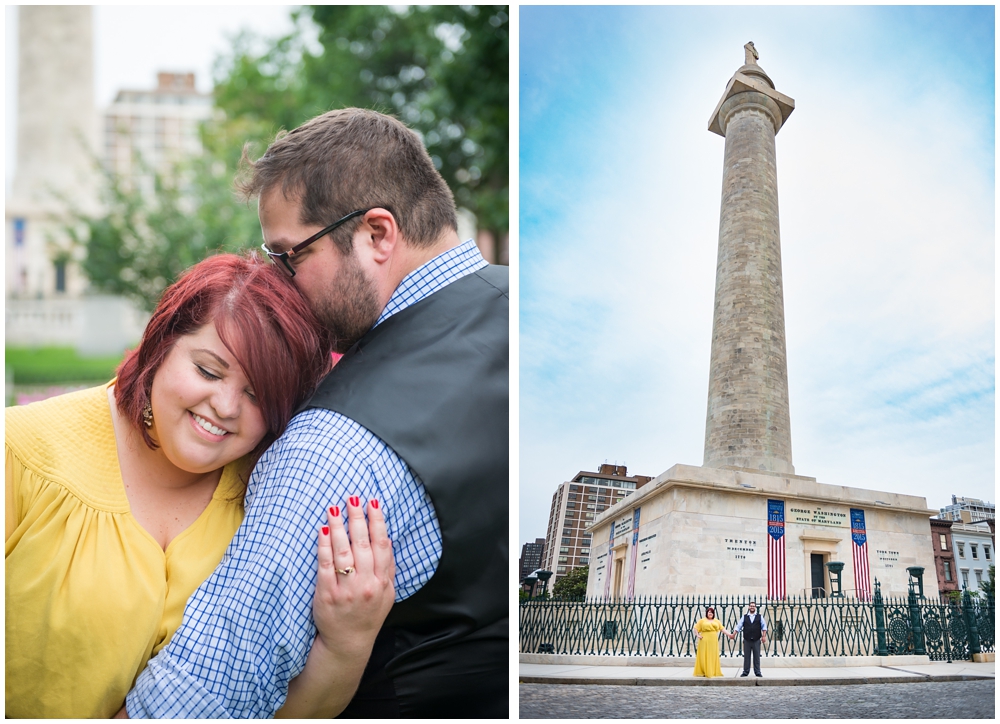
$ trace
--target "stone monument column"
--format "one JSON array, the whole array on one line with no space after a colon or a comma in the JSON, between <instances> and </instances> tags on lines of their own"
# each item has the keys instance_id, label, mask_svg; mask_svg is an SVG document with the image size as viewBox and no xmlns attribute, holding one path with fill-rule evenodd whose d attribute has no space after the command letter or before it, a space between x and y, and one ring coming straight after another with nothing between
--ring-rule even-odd
<instances>
[{"instance_id":1,"label":"stone monument column","mask_svg":"<svg viewBox=\"0 0 1000 724\"><path fill-rule=\"evenodd\" d=\"M757 63L758 53L751 42L745 46L746 63L736 71L710 120L709 130L726 138L725 147L714 316L704 460L704 467L725 467L793 474L789 414L775 151L775 136L794 108L794 100L776 91L773 82Z\"/></svg>"},{"instance_id":2,"label":"stone monument column","mask_svg":"<svg viewBox=\"0 0 1000 724\"><path fill-rule=\"evenodd\" d=\"M99 179L92 160L98 149L99 125L95 109L92 7L83 5L23 5L18 8L17 164L10 195L6 200L5 215L6 295L33 298L52 295L56 286L53 253L71 248L62 226L66 218L67 203L87 213L97 212ZM86 281L70 263L65 291L73 296L83 291Z\"/></svg>"}]
</instances>

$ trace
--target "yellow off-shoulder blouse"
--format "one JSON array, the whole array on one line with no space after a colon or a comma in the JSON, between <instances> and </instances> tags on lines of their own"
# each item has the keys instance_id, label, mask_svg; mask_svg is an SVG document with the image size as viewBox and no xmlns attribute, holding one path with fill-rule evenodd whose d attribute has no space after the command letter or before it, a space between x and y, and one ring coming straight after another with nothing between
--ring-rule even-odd
<instances>
[{"instance_id":1,"label":"yellow off-shoulder blouse","mask_svg":"<svg viewBox=\"0 0 1000 724\"><path fill-rule=\"evenodd\" d=\"M106 385L6 410L6 717L106 717L114 715L149 658L164 647L181 622L186 599L212 573L241 522L247 466L243 459L226 467L211 502L196 521L172 541L165 551L131 514L120 471Z\"/></svg>"}]
</instances>

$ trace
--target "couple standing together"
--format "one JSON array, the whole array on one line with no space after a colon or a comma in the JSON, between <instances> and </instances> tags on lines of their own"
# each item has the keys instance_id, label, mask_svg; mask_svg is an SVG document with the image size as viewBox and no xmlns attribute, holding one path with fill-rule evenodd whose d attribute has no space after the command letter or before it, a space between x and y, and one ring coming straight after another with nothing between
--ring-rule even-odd
<instances>
[{"instance_id":1,"label":"couple standing together","mask_svg":"<svg viewBox=\"0 0 1000 724\"><path fill-rule=\"evenodd\" d=\"M473 242L458 239L454 199L416 134L393 118L366 110L348 109L326 113L276 139L239 185L246 198L257 197L267 263L259 254L214 256L194 266L165 292L142 337L109 384L6 411L6 713L8 717L224 718L229 717L507 717L508 355L508 280L506 268L488 265ZM331 371L331 352L344 354Z\"/></svg>"},{"instance_id":2,"label":"couple standing together","mask_svg":"<svg viewBox=\"0 0 1000 724\"><path fill-rule=\"evenodd\" d=\"M716 617L714 607L707 607L705 616L694 625L695 634L698 639L694 677L722 677L720 650L718 635L720 631L732 641L738 633L742 633L744 658L742 677L748 677L752 658L755 675L761 678L760 653L762 642L766 647L767 626L763 616L757 612L755 602L751 601L746 612L731 634Z\"/></svg>"}]
</instances>

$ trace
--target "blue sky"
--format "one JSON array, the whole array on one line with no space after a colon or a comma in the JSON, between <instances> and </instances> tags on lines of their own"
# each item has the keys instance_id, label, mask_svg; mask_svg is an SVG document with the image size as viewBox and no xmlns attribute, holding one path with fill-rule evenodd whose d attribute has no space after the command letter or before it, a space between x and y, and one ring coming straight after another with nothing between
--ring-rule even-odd
<instances>
[{"instance_id":1,"label":"blue sky","mask_svg":"<svg viewBox=\"0 0 1000 724\"><path fill-rule=\"evenodd\" d=\"M572 475L607 461L627 464L630 472L655 476L676 463L702 464L724 140L706 130L709 116L743 57L743 44L752 39L777 89L796 100L796 109L776 138L793 456L796 472L827 483L922 495L933 509L949 503L951 493L994 500L994 368L995 100L993 7L521 7L520 12L520 431L520 543L544 535L553 490Z\"/></svg>"}]
</instances>

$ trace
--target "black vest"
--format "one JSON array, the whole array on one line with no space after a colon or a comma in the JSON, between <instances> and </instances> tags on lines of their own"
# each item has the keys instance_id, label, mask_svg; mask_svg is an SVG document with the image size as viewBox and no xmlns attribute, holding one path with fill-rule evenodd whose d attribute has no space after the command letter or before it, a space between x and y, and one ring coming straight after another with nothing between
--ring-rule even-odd
<instances>
[{"instance_id":1,"label":"black vest","mask_svg":"<svg viewBox=\"0 0 1000 724\"><path fill-rule=\"evenodd\" d=\"M508 268L491 266L460 279L384 321L363 337L340 361L307 405L338 411L367 428L396 452L423 484L432 501L442 533L442 555L435 574L416 594L393 606L380 633L357 693L341 717L508 718L508 679L509 383Z\"/></svg>"},{"instance_id":2,"label":"black vest","mask_svg":"<svg viewBox=\"0 0 1000 724\"><path fill-rule=\"evenodd\" d=\"M752 641L760 640L762 637L762 616L758 610L752 623L749 614L744 614L742 633L745 640Z\"/></svg>"}]
</instances>

